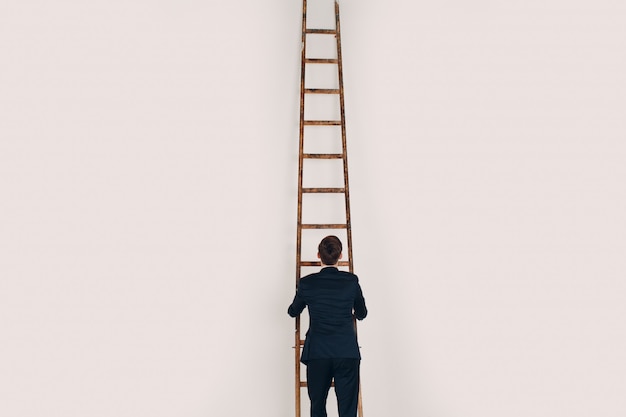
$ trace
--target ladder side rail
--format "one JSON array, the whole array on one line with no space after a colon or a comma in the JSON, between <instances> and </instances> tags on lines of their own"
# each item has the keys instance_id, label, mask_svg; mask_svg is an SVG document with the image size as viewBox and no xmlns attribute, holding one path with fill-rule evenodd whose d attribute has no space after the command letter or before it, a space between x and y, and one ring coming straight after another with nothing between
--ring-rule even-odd
<instances>
[{"instance_id":1,"label":"ladder side rail","mask_svg":"<svg viewBox=\"0 0 626 417\"><path fill-rule=\"evenodd\" d=\"M301 55L300 104L299 137L299 156L298 179L298 196L297 219L296 268L296 290L301 276L302 220L302 200L303 178L304 150L304 113L305 91L306 48L306 32L307 0L303 0L302 7L302 26ZM295 343L294 347L295 355L295 397L296 417L301 417L301 365L300 361L301 353L301 316L295 318Z\"/></svg>"},{"instance_id":2,"label":"ladder side rail","mask_svg":"<svg viewBox=\"0 0 626 417\"><path fill-rule=\"evenodd\" d=\"M346 216L346 224L348 245L349 271L354 274L354 268L352 246L352 236L350 208L349 187L347 152L347 141L346 134L345 111L344 88L340 27L340 13L338 0L335 0L336 32L337 52L339 85L340 111L343 158L344 180L344 189ZM360 380L359 376L359 386L357 412L359 417L363 417L362 393ZM353 318L355 333L358 333L356 319Z\"/></svg>"},{"instance_id":3,"label":"ladder side rail","mask_svg":"<svg viewBox=\"0 0 626 417\"><path fill-rule=\"evenodd\" d=\"M344 193L346 217L347 241L347 246L349 266L349 272L354 273L352 246L351 213L350 209L349 186L348 168L347 147L345 112L344 91L343 72L340 27L340 20L339 3L335 1L336 37L337 50L339 90L340 110L341 132L343 159Z\"/></svg>"}]
</instances>

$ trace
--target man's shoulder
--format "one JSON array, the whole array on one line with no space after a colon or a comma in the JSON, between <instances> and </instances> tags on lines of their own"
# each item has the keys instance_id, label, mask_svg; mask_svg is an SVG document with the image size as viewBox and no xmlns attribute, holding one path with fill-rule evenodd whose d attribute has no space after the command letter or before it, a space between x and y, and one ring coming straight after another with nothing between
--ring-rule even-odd
<instances>
[{"instance_id":1,"label":"man's shoulder","mask_svg":"<svg viewBox=\"0 0 626 417\"><path fill-rule=\"evenodd\" d=\"M354 282L358 283L358 279L357 275L347 271L338 270L334 270L333 272L332 270L331 276L334 280L338 278L345 281Z\"/></svg>"},{"instance_id":2,"label":"man's shoulder","mask_svg":"<svg viewBox=\"0 0 626 417\"><path fill-rule=\"evenodd\" d=\"M358 276L350 272L344 271L339 271L340 276L345 279L358 281Z\"/></svg>"},{"instance_id":3,"label":"man's shoulder","mask_svg":"<svg viewBox=\"0 0 626 417\"><path fill-rule=\"evenodd\" d=\"M313 282L315 277L320 275L318 274L320 273L313 273L311 274L310 274L300 278L299 286L300 285L306 285Z\"/></svg>"},{"instance_id":4,"label":"man's shoulder","mask_svg":"<svg viewBox=\"0 0 626 417\"><path fill-rule=\"evenodd\" d=\"M327 278L331 278L335 279L339 277L339 278L347 280L354 281L358 282L358 277L354 274L347 271L343 271L335 269L326 269L318 272L307 275L301 278L299 282L306 284L314 282L316 278L321 279Z\"/></svg>"},{"instance_id":5,"label":"man's shoulder","mask_svg":"<svg viewBox=\"0 0 626 417\"><path fill-rule=\"evenodd\" d=\"M310 280L310 279L315 277L319 275L321 273L317 272L316 273L312 273L307 275L300 278L300 281Z\"/></svg>"}]
</instances>

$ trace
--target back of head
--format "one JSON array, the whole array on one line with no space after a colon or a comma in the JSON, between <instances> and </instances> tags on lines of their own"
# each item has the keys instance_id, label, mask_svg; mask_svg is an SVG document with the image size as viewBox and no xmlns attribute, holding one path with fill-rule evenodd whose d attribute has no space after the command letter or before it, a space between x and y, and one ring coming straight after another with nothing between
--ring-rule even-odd
<instances>
[{"instance_id":1,"label":"back of head","mask_svg":"<svg viewBox=\"0 0 626 417\"><path fill-rule=\"evenodd\" d=\"M318 247L319 256L321 260L324 265L335 265L338 261L342 251L342 244L340 240L335 236L330 235L324 238L320 243Z\"/></svg>"}]
</instances>

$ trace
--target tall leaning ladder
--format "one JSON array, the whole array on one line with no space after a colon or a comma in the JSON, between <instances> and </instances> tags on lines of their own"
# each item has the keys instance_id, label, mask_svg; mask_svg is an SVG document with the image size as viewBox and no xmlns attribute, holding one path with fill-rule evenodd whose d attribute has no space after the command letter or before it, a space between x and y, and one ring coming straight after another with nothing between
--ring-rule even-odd
<instances>
[{"instance_id":1,"label":"tall leaning ladder","mask_svg":"<svg viewBox=\"0 0 626 417\"><path fill-rule=\"evenodd\" d=\"M307 27L307 0L303 0L302 13L302 38L301 61L300 98L299 150L297 236L296 271L296 289L302 274L302 267L320 266L319 261L302 259L302 249L303 231L326 229L344 229L347 240L343 255L347 254L347 258L339 262L340 267L348 267L350 272L354 272L352 250L352 235L351 228L346 133L341 45L339 4L335 0L335 29L317 29ZM303 194L328 194L331 193L343 194L345 202L345 223L310 223L304 224L302 220ZM343 160L343 187L303 187L304 161L308 159L323 160ZM305 126L332 127L340 127L341 133L341 153L305 153ZM338 95L340 114L339 120L305 120L305 98L312 94ZM307 68L314 65L337 66L338 88L308 88L305 84L305 76ZM307 387L306 381L302 381L300 360L302 347L304 343L301 332L301 319L299 315L295 321L295 379L296 417L301 417L301 401L302 389ZM307 57L307 39L308 35L317 36L330 36L336 39L336 57ZM358 417L363 417L361 391L359 388L358 409ZM356 332L356 320L354 323Z\"/></svg>"}]
</instances>

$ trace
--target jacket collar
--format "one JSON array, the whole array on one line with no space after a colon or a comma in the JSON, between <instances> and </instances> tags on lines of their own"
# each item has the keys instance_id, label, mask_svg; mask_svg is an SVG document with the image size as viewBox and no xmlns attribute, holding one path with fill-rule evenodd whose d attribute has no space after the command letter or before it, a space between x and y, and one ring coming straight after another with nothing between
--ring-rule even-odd
<instances>
[{"instance_id":1,"label":"jacket collar","mask_svg":"<svg viewBox=\"0 0 626 417\"><path fill-rule=\"evenodd\" d=\"M337 272L338 270L338 268L334 266L325 266L319 271L322 272Z\"/></svg>"}]
</instances>

